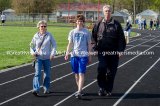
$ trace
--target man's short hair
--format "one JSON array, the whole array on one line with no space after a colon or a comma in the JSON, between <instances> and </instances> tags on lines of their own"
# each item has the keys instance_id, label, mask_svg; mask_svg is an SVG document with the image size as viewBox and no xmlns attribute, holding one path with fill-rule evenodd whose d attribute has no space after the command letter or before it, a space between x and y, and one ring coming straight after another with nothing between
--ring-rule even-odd
<instances>
[{"instance_id":1,"label":"man's short hair","mask_svg":"<svg viewBox=\"0 0 160 106\"><path fill-rule=\"evenodd\" d=\"M103 7L103 11L105 8L109 8L111 12L112 10L112 9L110 5L104 5Z\"/></svg>"},{"instance_id":2,"label":"man's short hair","mask_svg":"<svg viewBox=\"0 0 160 106\"><path fill-rule=\"evenodd\" d=\"M81 21L85 22L85 18L84 15L80 14L79 13L76 17L76 20L83 20Z\"/></svg>"}]
</instances>

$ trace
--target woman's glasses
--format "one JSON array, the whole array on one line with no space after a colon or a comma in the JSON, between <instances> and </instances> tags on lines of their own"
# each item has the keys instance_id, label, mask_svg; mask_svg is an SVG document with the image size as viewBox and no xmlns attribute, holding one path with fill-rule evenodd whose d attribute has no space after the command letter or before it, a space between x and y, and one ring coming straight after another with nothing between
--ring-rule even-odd
<instances>
[{"instance_id":1,"label":"woman's glasses","mask_svg":"<svg viewBox=\"0 0 160 106\"><path fill-rule=\"evenodd\" d=\"M42 29L42 27L46 28L48 26L40 26Z\"/></svg>"}]
</instances>

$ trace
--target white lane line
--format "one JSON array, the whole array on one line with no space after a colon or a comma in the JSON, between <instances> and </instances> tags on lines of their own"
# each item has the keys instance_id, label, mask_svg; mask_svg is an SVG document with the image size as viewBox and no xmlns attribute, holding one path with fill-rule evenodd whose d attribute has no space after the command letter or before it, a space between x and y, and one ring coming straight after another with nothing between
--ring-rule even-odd
<instances>
[{"instance_id":1,"label":"white lane line","mask_svg":"<svg viewBox=\"0 0 160 106\"><path fill-rule=\"evenodd\" d=\"M128 61L122 64L123 65L124 65L138 57L149 50L155 47L159 44L160 44L160 42L156 44L142 52L134 57Z\"/></svg>"},{"instance_id":2,"label":"white lane line","mask_svg":"<svg viewBox=\"0 0 160 106\"><path fill-rule=\"evenodd\" d=\"M154 67L160 60L160 58L146 71L133 85L125 92L125 93L120 99L119 98L117 102L114 102L116 103L112 106L117 106L129 93L138 83L138 81L139 83L141 79Z\"/></svg>"},{"instance_id":3,"label":"white lane line","mask_svg":"<svg viewBox=\"0 0 160 106\"><path fill-rule=\"evenodd\" d=\"M68 62L62 63L51 67L51 68L55 68L56 67L61 66L70 62L69 60Z\"/></svg>"},{"instance_id":4,"label":"white lane line","mask_svg":"<svg viewBox=\"0 0 160 106\"><path fill-rule=\"evenodd\" d=\"M62 100L54 105L52 106L57 106L64 102L73 96L76 92L67 97ZM143 52L141 53L138 55L129 60L118 67L119 68L125 65L136 58L143 54ZM148 49L144 51L145 52L151 49L160 43L160 42L154 45ZM96 82L98 80L93 81ZM91 82L92 84L94 83L92 82ZM83 89L85 89L84 87ZM90 85L91 85L91 84L90 83Z\"/></svg>"},{"instance_id":5,"label":"white lane line","mask_svg":"<svg viewBox=\"0 0 160 106\"><path fill-rule=\"evenodd\" d=\"M16 99L27 94L31 92L33 90L30 90L26 92L14 97L9 99L5 101L0 103L0 105L2 105ZM50 82L51 83L55 82L56 81L61 80L61 79L71 75L73 73L70 73L66 75L56 79ZM90 67L98 63L99 62L95 62L95 63L89 65L86 67ZM41 85L41 87L42 87L42 86Z\"/></svg>"},{"instance_id":6,"label":"white lane line","mask_svg":"<svg viewBox=\"0 0 160 106\"><path fill-rule=\"evenodd\" d=\"M145 45L141 45L138 47L151 47L151 45L147 45L143 44ZM133 45L125 45L129 47L135 46ZM160 47L160 46L156 46L156 47ZM159 40L159 42L160 42L160 41Z\"/></svg>"},{"instance_id":7,"label":"white lane line","mask_svg":"<svg viewBox=\"0 0 160 106\"><path fill-rule=\"evenodd\" d=\"M135 45L135 46L129 48L129 49L126 49L129 50L136 47L141 45L154 39L158 38L159 36L151 39L150 40L140 43L141 44ZM126 50L125 51L126 51Z\"/></svg>"},{"instance_id":8,"label":"white lane line","mask_svg":"<svg viewBox=\"0 0 160 106\"><path fill-rule=\"evenodd\" d=\"M14 97L5 101L0 103L0 105L2 105L9 102L18 98L31 92L33 90L29 90L31 91L28 91L20 95ZM128 63L128 60L127 62L120 66L120 67ZM69 73L68 76L72 74L70 73ZM155 46L159 44L160 42L159 43L155 45ZM93 64L99 63L97 62ZM130 58L129 62L131 60ZM137 57L138 57L138 56L137 55ZM135 58L134 57L134 59L135 59ZM92 65L92 64L91 63L91 65ZM61 78L60 77L60 79L61 79ZM57 81L57 80L56 79L56 81ZM92 83L92 82L91 81L91 83Z\"/></svg>"},{"instance_id":9,"label":"white lane line","mask_svg":"<svg viewBox=\"0 0 160 106\"><path fill-rule=\"evenodd\" d=\"M0 84L0 86L13 82L18 80L21 79L25 78L34 74L35 73L33 73L20 77L17 78L6 82Z\"/></svg>"},{"instance_id":10,"label":"white lane line","mask_svg":"<svg viewBox=\"0 0 160 106\"><path fill-rule=\"evenodd\" d=\"M24 64L22 65L9 68L0 70L0 74L6 72L16 69L26 66L31 65L31 63L26 63L28 64ZM62 55L58 56L55 56L55 58L58 58L64 56Z\"/></svg>"},{"instance_id":11,"label":"white lane line","mask_svg":"<svg viewBox=\"0 0 160 106\"><path fill-rule=\"evenodd\" d=\"M34 75L34 73L33 73L20 77L17 78L6 82L0 84L0 86L13 82L24 78L28 77L32 75ZM54 68L60 66L61 66L70 62L69 60L68 62L67 62L53 66L50 68ZM43 70L42 69L42 71L43 71Z\"/></svg>"},{"instance_id":12,"label":"white lane line","mask_svg":"<svg viewBox=\"0 0 160 106\"><path fill-rule=\"evenodd\" d=\"M151 35L146 36L141 38L139 38L131 41L128 43L134 42L138 40L142 40L141 39L149 37Z\"/></svg>"},{"instance_id":13,"label":"white lane line","mask_svg":"<svg viewBox=\"0 0 160 106\"><path fill-rule=\"evenodd\" d=\"M0 69L0 74L5 72L9 71L20 68L26 66L31 65L31 63L28 63L23 65L12 67L13 68L9 68L1 70ZM149 36L146 36L138 39L136 39L130 42L133 42L143 38L147 37ZM62 55L58 56L54 57L57 58L64 56Z\"/></svg>"},{"instance_id":14,"label":"white lane line","mask_svg":"<svg viewBox=\"0 0 160 106\"><path fill-rule=\"evenodd\" d=\"M57 106L64 102L76 94L78 92L75 92L73 93L61 101L54 105L52 106ZM97 81L98 80L94 80L94 81L90 83L84 87L82 88L84 89L88 87Z\"/></svg>"},{"instance_id":15,"label":"white lane line","mask_svg":"<svg viewBox=\"0 0 160 106\"><path fill-rule=\"evenodd\" d=\"M33 75L34 73L31 73L32 74L26 75L0 84L0 86L19 80L19 79L23 79L23 78L29 77L30 75ZM141 43L132 47L131 47L125 50L126 51L136 47L139 46L156 38L150 39L151 40L145 41L145 42ZM64 64L65 64L70 62L65 62L65 63L59 64L52 67L51 68L57 67L57 66L60 66ZM157 37L156 37L157 38Z\"/></svg>"}]
</instances>

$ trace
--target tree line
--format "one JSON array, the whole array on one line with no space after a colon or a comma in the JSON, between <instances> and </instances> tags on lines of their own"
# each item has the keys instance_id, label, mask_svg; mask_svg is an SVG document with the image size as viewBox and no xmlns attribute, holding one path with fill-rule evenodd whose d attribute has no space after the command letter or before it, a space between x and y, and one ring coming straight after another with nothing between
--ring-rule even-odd
<instances>
[{"instance_id":1,"label":"tree line","mask_svg":"<svg viewBox=\"0 0 160 106\"><path fill-rule=\"evenodd\" d=\"M117 10L126 9L131 13L133 13L134 11L134 1L135 3L135 11L136 14L142 12L143 10L150 9L155 11L160 12L160 0L0 0L0 12L1 12L6 9L11 8L15 10L17 14L20 13L51 13L55 10L57 9L58 4L63 3L77 3L75 2L83 3L85 5L87 3L97 3L98 5L98 2L102 4L110 4L113 8L113 10Z\"/></svg>"}]
</instances>

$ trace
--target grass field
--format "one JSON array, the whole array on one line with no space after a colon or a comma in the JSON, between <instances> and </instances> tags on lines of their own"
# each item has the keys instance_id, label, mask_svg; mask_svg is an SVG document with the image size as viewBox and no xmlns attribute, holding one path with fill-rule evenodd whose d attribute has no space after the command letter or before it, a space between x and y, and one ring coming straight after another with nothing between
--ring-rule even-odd
<instances>
[{"instance_id":1,"label":"grass field","mask_svg":"<svg viewBox=\"0 0 160 106\"><path fill-rule=\"evenodd\" d=\"M38 30L36 27L27 27L9 26L3 26L5 27L0 26L0 69L7 68L17 65L25 64L26 63L31 62L32 58L29 53L29 44L33 36ZM48 29L48 31L52 33L57 43L57 50L58 52L62 52L66 49L67 43L68 42L67 39L69 31L73 28L71 27L57 27L49 26Z\"/></svg>"},{"instance_id":2,"label":"grass field","mask_svg":"<svg viewBox=\"0 0 160 106\"><path fill-rule=\"evenodd\" d=\"M29 49L29 44L33 36L38 30L36 27L29 27L11 26L0 26L0 69L2 69L12 67L18 65L24 64L32 61L32 57L30 56ZM71 27L66 27L48 26L48 31L52 33L56 41L57 45L57 49L58 53L63 53L65 52L68 41L67 39L69 31L73 28ZM134 33L133 31L131 34L132 37L136 35L135 31Z\"/></svg>"}]
</instances>

